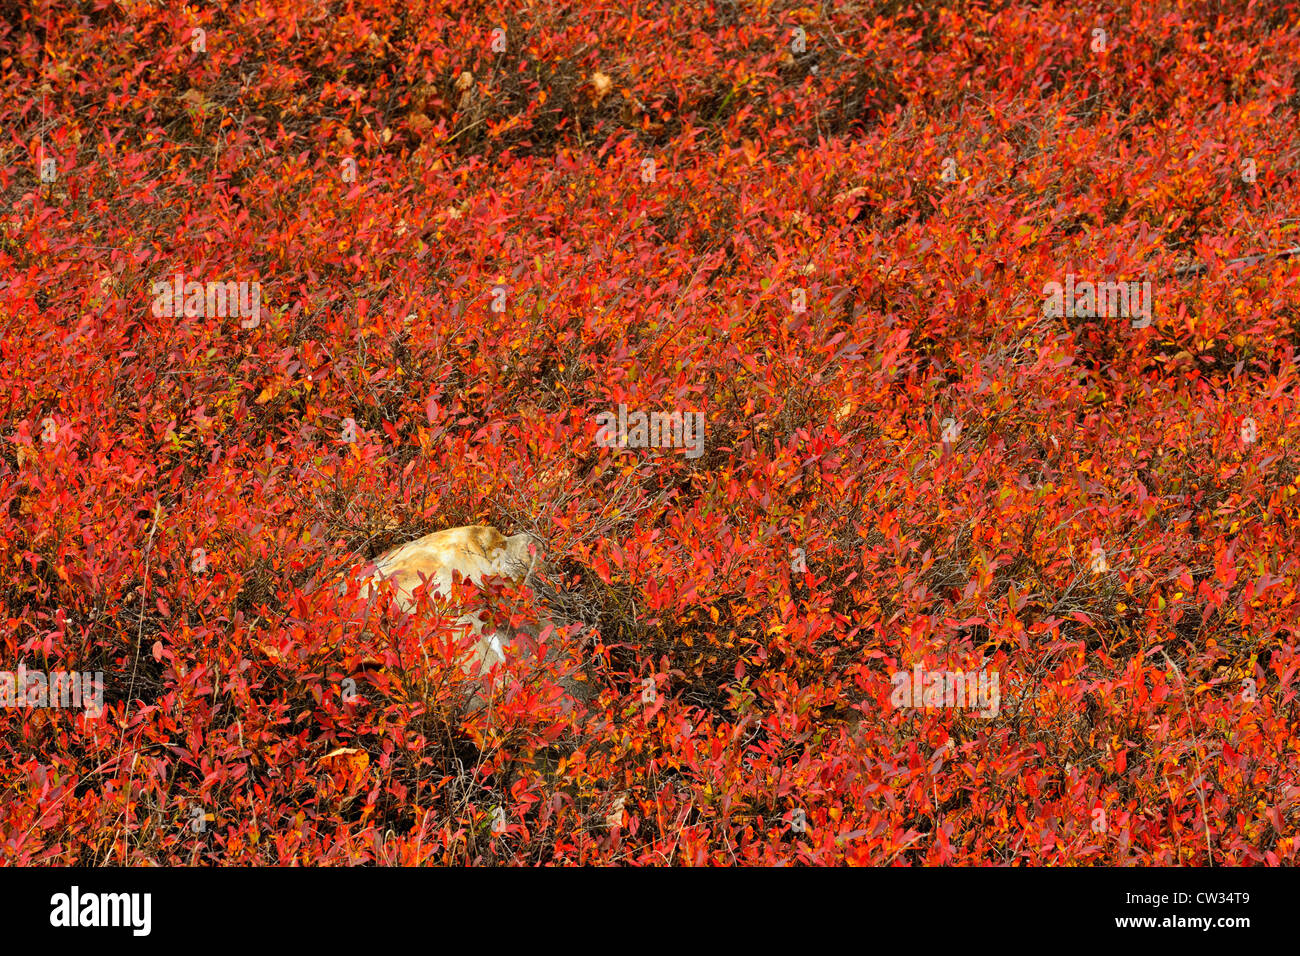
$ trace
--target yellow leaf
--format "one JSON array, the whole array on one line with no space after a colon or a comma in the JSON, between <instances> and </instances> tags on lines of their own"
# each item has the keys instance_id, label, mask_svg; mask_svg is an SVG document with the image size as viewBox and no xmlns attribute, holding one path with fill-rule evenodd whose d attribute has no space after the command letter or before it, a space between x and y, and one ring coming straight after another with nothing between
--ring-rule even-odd
<instances>
[{"instance_id":1,"label":"yellow leaf","mask_svg":"<svg viewBox=\"0 0 1300 956\"><path fill-rule=\"evenodd\" d=\"M317 760L317 768L329 773L342 772L346 774L361 774L368 768L370 758L367 752L354 748L338 748Z\"/></svg>"}]
</instances>

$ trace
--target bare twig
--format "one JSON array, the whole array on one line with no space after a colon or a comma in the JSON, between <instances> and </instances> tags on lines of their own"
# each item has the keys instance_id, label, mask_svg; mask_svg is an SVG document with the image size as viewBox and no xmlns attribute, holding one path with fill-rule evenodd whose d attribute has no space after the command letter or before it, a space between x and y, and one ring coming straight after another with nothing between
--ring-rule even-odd
<instances>
[{"instance_id":1,"label":"bare twig","mask_svg":"<svg viewBox=\"0 0 1300 956\"><path fill-rule=\"evenodd\" d=\"M1227 264L1228 268L1239 266L1253 266L1266 261L1289 258L1300 254L1300 245L1279 252L1258 254L1229 260ZM1202 273L1208 268L1205 262L1200 262L1179 267L1173 269L1173 275L1180 276Z\"/></svg>"}]
</instances>

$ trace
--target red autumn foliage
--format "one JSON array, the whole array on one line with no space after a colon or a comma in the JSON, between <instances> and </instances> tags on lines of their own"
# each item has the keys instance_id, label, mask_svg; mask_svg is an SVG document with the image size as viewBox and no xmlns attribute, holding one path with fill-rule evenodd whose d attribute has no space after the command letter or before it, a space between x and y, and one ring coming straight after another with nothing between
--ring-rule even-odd
<instances>
[{"instance_id":1,"label":"red autumn foliage","mask_svg":"<svg viewBox=\"0 0 1300 956\"><path fill-rule=\"evenodd\" d=\"M0 670L104 672L104 713L15 707L0 711L0 861L23 864L774 864L1295 864L1300 754L1296 693L1300 523L1296 364L1300 270L1285 260L1228 270L1232 257L1296 245L1300 22L1295 0L1061 5L1010 0L809 4L263 2L207 7L104 0L7 8L0 23L0 266ZM512 664L481 708L432 619L359 613L333 586L340 572L428 531L474 522L539 532L553 556L545 578L515 605L514 622L581 652L583 687ZM1042 288L1067 276L1154 280L1154 321L1045 315ZM594 415L618 408L704 412L704 451L599 448ZM893 673L996 671L999 709L893 706ZM154 314L155 281L260 282L261 318Z\"/></svg>"}]
</instances>

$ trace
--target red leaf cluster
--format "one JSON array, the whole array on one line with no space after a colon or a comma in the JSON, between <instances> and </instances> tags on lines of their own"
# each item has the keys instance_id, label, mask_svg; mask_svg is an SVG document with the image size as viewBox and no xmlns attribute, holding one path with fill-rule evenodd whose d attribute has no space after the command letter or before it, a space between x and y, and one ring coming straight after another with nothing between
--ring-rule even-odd
<instances>
[{"instance_id":1,"label":"red leaf cluster","mask_svg":"<svg viewBox=\"0 0 1300 956\"><path fill-rule=\"evenodd\" d=\"M1300 788L1296 691L1300 521L1296 366L1300 270L1281 258L1236 270L1233 258L1297 245L1298 9L1294 0L1057 5L1018 1L536 4L278 0L210 7L127 1L28 5L0 21L0 599L0 671L103 673L103 709L0 708L0 861L31 864L776 864L1295 864ZM421 533L474 522L540 533L553 557L543 581L516 594L510 623L581 660L576 676L528 642L492 684L465 676L434 611L408 619L340 596L337 575ZM1149 280L1152 319L1048 313L1045 284ZM700 446L606 447L596 416L629 412L703 416ZM933 675L996 678L994 707L929 697Z\"/></svg>"}]
</instances>

